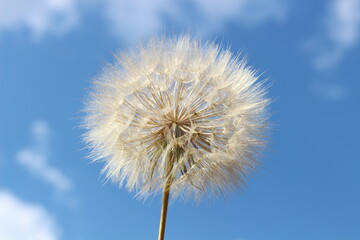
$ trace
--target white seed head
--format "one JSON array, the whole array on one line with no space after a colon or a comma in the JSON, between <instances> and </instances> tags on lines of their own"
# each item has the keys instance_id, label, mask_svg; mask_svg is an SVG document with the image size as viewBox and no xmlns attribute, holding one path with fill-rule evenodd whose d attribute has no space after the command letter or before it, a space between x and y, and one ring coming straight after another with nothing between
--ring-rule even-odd
<instances>
[{"instance_id":1,"label":"white seed head","mask_svg":"<svg viewBox=\"0 0 360 240\"><path fill-rule=\"evenodd\" d=\"M104 172L108 178L126 186L131 191L135 190L141 197L159 192L171 178L171 192L174 197L181 195L198 199L206 192L218 194L243 187L245 175L256 167L258 154L264 145L264 135L267 117L266 108L269 102L265 95L266 91L253 70L246 66L245 60L240 61L227 50L220 50L216 44L202 44L191 38L187 36L173 39L153 39L149 43L130 52L116 55L116 63L107 66L95 81L87 102L85 124L87 131L84 139L92 150L91 157L95 160L101 160L105 162Z\"/></svg>"}]
</instances>

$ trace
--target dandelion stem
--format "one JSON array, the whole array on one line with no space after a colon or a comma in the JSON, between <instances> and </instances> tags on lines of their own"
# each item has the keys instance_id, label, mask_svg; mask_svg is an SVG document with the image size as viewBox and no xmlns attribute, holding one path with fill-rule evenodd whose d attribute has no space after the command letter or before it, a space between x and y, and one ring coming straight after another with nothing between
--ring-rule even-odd
<instances>
[{"instance_id":1,"label":"dandelion stem","mask_svg":"<svg viewBox=\"0 0 360 240\"><path fill-rule=\"evenodd\" d=\"M169 198L170 188L170 184L167 183L165 187L164 188L162 202L162 206L160 220L159 231L158 240L164 240L165 230L167 213ZM169 180L168 181L169 183Z\"/></svg>"},{"instance_id":2,"label":"dandelion stem","mask_svg":"<svg viewBox=\"0 0 360 240\"><path fill-rule=\"evenodd\" d=\"M168 204L171 185L173 181L172 171L174 164L175 159L179 157L179 153L178 149L176 149L175 154L170 154L167 159L166 168L166 180L163 189L162 207L161 212L159 229L158 240L164 240L166 223Z\"/></svg>"}]
</instances>

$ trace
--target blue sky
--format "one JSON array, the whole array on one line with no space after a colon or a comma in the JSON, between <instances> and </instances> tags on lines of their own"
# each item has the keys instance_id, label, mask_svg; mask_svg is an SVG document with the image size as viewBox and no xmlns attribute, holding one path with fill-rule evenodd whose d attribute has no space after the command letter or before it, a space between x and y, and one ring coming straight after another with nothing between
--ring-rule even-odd
<instances>
[{"instance_id":1,"label":"blue sky","mask_svg":"<svg viewBox=\"0 0 360 240\"><path fill-rule=\"evenodd\" d=\"M302 1L274 0L200 0L176 1L156 0L152 1L108 0L2 0L0 6L0 240L109 240L156 239L160 209L160 198L156 197L143 201L134 199L134 195L105 180L100 174L102 163L90 164L80 136L84 130L79 128L84 97L93 77L97 76L106 62L113 62L113 52L128 49L154 35L164 34L172 35L187 31L205 40L212 40L229 47L235 53L242 51L252 65L262 73L262 79L268 79L271 84L269 95L274 101L271 107L273 128L269 140L269 146L262 159L262 166L248 178L247 187L242 191L230 194L224 199L214 199L196 204L192 202L173 201L170 206L166 234L167 239L186 240L355 240L360 239L360 147L360 109L358 105L360 101L360 0Z\"/></svg>"}]
</instances>

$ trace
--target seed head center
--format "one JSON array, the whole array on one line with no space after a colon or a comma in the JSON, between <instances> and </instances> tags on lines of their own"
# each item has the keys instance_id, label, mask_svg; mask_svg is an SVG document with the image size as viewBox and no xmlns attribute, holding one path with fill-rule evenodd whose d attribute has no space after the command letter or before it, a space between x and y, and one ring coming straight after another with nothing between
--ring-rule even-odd
<instances>
[{"instance_id":1,"label":"seed head center","mask_svg":"<svg viewBox=\"0 0 360 240\"><path fill-rule=\"evenodd\" d=\"M186 117L185 116L178 113L169 113L167 117L168 118L168 122L167 126L169 129L171 133L171 134L174 138L178 138L186 134L190 130L191 124L190 120Z\"/></svg>"}]
</instances>

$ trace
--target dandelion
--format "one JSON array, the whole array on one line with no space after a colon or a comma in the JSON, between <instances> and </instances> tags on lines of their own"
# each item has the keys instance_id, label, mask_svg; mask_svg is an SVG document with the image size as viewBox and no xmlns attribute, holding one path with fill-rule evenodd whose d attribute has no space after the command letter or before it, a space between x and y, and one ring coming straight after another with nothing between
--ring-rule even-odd
<instances>
[{"instance_id":1,"label":"dandelion","mask_svg":"<svg viewBox=\"0 0 360 240\"><path fill-rule=\"evenodd\" d=\"M202 44L196 40L186 36L180 38L164 39L153 39L147 45L141 46L130 52L115 55L116 62L105 67L102 74L96 79L87 103L85 123L87 130L85 141L92 150L91 157L96 161L100 160L105 162L104 172L107 178L126 186L128 190L137 192L138 196L145 197L163 191L163 198L159 238L163 240L168 202L170 192L174 198L180 196L199 200L204 193L219 195L242 187L247 174L257 166L258 154L264 145L264 134L267 118L266 108L269 102L265 95L267 91L259 80L255 71L246 65L245 61L233 56L228 50L221 50L215 43Z\"/></svg>"}]
</instances>

